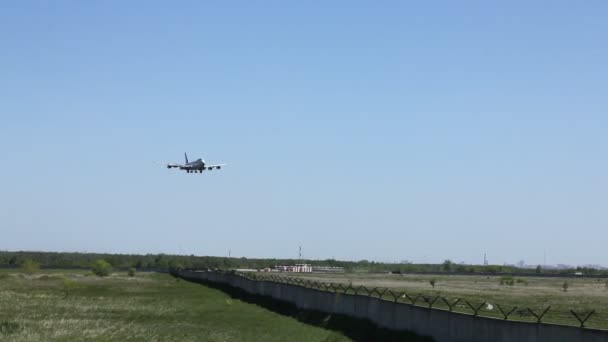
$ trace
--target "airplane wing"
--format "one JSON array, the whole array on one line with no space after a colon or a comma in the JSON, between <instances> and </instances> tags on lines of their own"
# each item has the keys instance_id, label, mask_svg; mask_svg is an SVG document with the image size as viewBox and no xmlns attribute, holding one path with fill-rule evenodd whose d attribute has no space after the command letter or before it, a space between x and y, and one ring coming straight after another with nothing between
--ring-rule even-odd
<instances>
[{"instance_id":1,"label":"airplane wing","mask_svg":"<svg viewBox=\"0 0 608 342\"><path fill-rule=\"evenodd\" d=\"M180 164L165 163L161 162L156 162L156 164L163 165L167 167L168 168L178 168L184 166Z\"/></svg>"},{"instance_id":2,"label":"airplane wing","mask_svg":"<svg viewBox=\"0 0 608 342\"><path fill-rule=\"evenodd\" d=\"M216 164L212 165L205 165L205 169L209 170L218 169L218 170L222 168L222 167L228 165L226 164Z\"/></svg>"}]
</instances>

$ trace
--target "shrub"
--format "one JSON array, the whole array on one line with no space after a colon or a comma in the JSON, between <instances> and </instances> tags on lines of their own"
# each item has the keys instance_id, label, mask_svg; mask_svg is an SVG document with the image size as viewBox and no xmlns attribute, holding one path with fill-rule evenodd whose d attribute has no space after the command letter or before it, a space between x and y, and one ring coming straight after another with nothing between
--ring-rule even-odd
<instances>
[{"instance_id":1,"label":"shrub","mask_svg":"<svg viewBox=\"0 0 608 342\"><path fill-rule=\"evenodd\" d=\"M445 260L442 265L444 271L447 272L451 272L454 264L453 263L451 260Z\"/></svg>"},{"instance_id":2,"label":"shrub","mask_svg":"<svg viewBox=\"0 0 608 342\"><path fill-rule=\"evenodd\" d=\"M429 284L434 288L436 283L436 279L432 278L434 279L430 279L429 282Z\"/></svg>"},{"instance_id":3,"label":"shrub","mask_svg":"<svg viewBox=\"0 0 608 342\"><path fill-rule=\"evenodd\" d=\"M102 259L98 259L93 265L92 272L96 275L100 277L108 276L112 270L112 266L106 261Z\"/></svg>"},{"instance_id":4,"label":"shrub","mask_svg":"<svg viewBox=\"0 0 608 342\"><path fill-rule=\"evenodd\" d=\"M513 286L515 282L514 278L511 276L502 276L500 279L500 285L505 285Z\"/></svg>"},{"instance_id":5,"label":"shrub","mask_svg":"<svg viewBox=\"0 0 608 342\"><path fill-rule=\"evenodd\" d=\"M28 260L24 260L21 266L22 271L27 274L32 274L37 273L40 269L40 264L37 262L30 259L26 259Z\"/></svg>"},{"instance_id":6,"label":"shrub","mask_svg":"<svg viewBox=\"0 0 608 342\"><path fill-rule=\"evenodd\" d=\"M20 329L21 331L21 326L17 323L6 321L0 321L0 335L2 335L6 334L6 335L18 332Z\"/></svg>"},{"instance_id":7,"label":"shrub","mask_svg":"<svg viewBox=\"0 0 608 342\"><path fill-rule=\"evenodd\" d=\"M136 272L136 269L132 267L133 268L129 268L128 272L128 276L130 277L134 277Z\"/></svg>"},{"instance_id":8,"label":"shrub","mask_svg":"<svg viewBox=\"0 0 608 342\"><path fill-rule=\"evenodd\" d=\"M69 297L70 292L74 287L74 282L70 279L66 277L63 277L62 280L64 296L66 299Z\"/></svg>"},{"instance_id":9,"label":"shrub","mask_svg":"<svg viewBox=\"0 0 608 342\"><path fill-rule=\"evenodd\" d=\"M564 283L562 285L563 292L567 292L567 291L569 287L569 285L567 281L564 281Z\"/></svg>"}]
</instances>

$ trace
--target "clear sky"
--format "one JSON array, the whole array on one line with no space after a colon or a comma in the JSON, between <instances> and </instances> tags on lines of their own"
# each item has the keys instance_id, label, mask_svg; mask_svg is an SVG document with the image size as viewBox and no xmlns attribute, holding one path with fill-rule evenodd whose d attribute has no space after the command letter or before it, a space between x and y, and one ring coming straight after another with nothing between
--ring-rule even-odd
<instances>
[{"instance_id":1,"label":"clear sky","mask_svg":"<svg viewBox=\"0 0 608 342\"><path fill-rule=\"evenodd\" d=\"M484 251L491 263L542 263L545 250L548 264L608 264L608 43L608 2L604 1L346 1L3 1L0 10L0 250L26 250L225 255L252 257L296 257L301 244L304 257L391 261L440 262L448 258L456 262L482 263ZM231 164L223 170L201 175L169 170L153 162L182 162L183 154Z\"/></svg>"}]
</instances>

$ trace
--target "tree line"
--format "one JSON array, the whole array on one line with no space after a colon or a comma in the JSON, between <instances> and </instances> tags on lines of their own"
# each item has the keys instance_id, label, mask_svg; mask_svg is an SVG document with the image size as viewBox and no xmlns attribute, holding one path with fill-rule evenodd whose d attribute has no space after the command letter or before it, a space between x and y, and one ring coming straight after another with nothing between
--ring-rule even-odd
<instances>
[{"instance_id":1,"label":"tree line","mask_svg":"<svg viewBox=\"0 0 608 342\"><path fill-rule=\"evenodd\" d=\"M440 264L388 263L364 260L354 261L344 261L332 259L319 260L239 258L208 256L158 254L115 254L93 253L45 252L21 251L0 251L0 267L20 267L25 261L30 260L37 262L43 268L90 268L99 260L104 260L115 268L158 269L183 268L210 269L258 269L271 268L276 265L291 265L303 263L320 266L343 267L345 272L396 273L451 273L484 274L510 274L533 275L538 273L571 275L575 272L581 272L586 275L608 275L608 270L602 270L591 268L563 269L559 270L550 269L544 270L540 266L535 269L521 268L513 266L489 265L473 265L457 264L447 260Z\"/></svg>"}]
</instances>

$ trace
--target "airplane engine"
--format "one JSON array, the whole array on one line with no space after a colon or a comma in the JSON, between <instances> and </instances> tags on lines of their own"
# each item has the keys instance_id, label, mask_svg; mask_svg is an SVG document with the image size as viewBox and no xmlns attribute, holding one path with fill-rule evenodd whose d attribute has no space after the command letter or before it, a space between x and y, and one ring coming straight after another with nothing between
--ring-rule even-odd
<instances>
[{"instance_id":1,"label":"airplane engine","mask_svg":"<svg viewBox=\"0 0 608 342\"><path fill-rule=\"evenodd\" d=\"M219 170L220 168L221 170L221 166L220 166L215 167Z\"/></svg>"}]
</instances>

